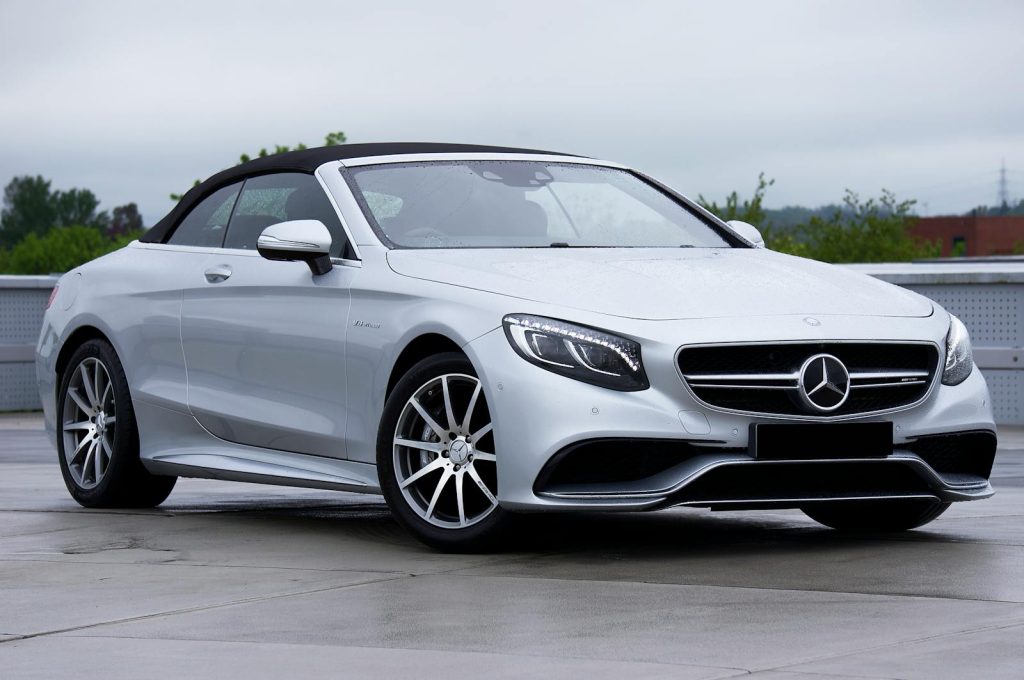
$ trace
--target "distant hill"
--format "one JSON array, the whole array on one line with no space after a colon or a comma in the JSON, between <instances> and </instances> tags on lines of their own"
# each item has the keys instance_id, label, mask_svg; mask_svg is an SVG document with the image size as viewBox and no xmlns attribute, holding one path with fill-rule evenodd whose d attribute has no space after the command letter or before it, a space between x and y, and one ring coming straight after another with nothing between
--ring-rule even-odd
<instances>
[{"instance_id":1,"label":"distant hill","mask_svg":"<svg viewBox=\"0 0 1024 680\"><path fill-rule=\"evenodd\" d=\"M964 214L969 215L975 214L983 216L987 216L1024 215L1024 198L1014 205L990 206L979 206L972 210Z\"/></svg>"},{"instance_id":2,"label":"distant hill","mask_svg":"<svg viewBox=\"0 0 1024 680\"><path fill-rule=\"evenodd\" d=\"M807 223L811 217L829 218L837 211L844 213L849 213L850 209L846 205L830 204L812 209L801 206L787 206L776 209L764 209L765 216L764 221L773 227L782 230L787 230L799 225Z\"/></svg>"}]
</instances>

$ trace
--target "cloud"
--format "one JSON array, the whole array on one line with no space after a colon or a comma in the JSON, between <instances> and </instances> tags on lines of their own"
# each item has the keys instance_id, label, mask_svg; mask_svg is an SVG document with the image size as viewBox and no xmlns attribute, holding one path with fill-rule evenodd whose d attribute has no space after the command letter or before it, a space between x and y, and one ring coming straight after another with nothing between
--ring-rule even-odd
<instances>
[{"instance_id":1,"label":"cloud","mask_svg":"<svg viewBox=\"0 0 1024 680\"><path fill-rule=\"evenodd\" d=\"M1024 166L1024 79L1018 27L1024 23L1024 6L1014 2L838 2L604 3L582 2L385 2L65 3L16 1L0 5L0 180L28 172L47 175L60 187L83 186L95 190L106 207L135 200L150 224L171 207L166 195L233 163L240 153L275 144L317 143L327 131L343 129L353 141L461 141L543 147L614 159L645 169L691 195L719 196L752 186L759 170L777 178L768 202L818 204L837 200L846 186L870 193L883 186L898 190L947 183L991 171L991 185L931 197L929 211L965 210L978 202L995 200L995 170L1004 156L1011 168Z\"/></svg>"}]
</instances>

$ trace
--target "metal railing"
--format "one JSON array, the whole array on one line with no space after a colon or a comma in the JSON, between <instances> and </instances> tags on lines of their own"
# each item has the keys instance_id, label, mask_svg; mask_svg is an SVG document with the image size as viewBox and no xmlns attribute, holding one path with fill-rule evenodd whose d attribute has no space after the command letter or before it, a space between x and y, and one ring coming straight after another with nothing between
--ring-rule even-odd
<instances>
[{"instance_id":1,"label":"metal railing","mask_svg":"<svg viewBox=\"0 0 1024 680\"><path fill-rule=\"evenodd\" d=\"M982 261L966 259L912 263L847 265L853 269L918 292L936 301L964 322L972 337L975 360L987 379L992 396L997 423L1024 426L1024 258L1001 258L995 261ZM33 356L47 299L57 276L0 276L0 411L39 409Z\"/></svg>"}]
</instances>

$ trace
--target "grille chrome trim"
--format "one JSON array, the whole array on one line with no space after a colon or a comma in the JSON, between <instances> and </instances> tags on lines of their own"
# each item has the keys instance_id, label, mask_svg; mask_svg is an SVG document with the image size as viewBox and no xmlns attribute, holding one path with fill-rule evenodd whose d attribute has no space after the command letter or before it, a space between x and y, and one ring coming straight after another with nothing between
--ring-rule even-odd
<instances>
[{"instance_id":1,"label":"grille chrome trim","mask_svg":"<svg viewBox=\"0 0 1024 680\"><path fill-rule=\"evenodd\" d=\"M774 419L824 421L841 421L904 411L918 406L930 397L941 377L941 365L944 354L938 343L930 341L896 340L830 340L753 341L749 342L702 343L679 346L674 356L676 371L689 395L701 406L715 411ZM929 372L918 370L866 371L849 370L851 391L875 388L918 387L927 384L927 389L917 401L889 408L839 414L787 413L738 409L713 404L701 398L694 389L741 389L754 391L767 390L786 390L799 393L799 371L780 373L683 373L679 358L683 351L694 348L767 347L782 345L791 346L806 345L810 353L822 345L890 345L931 347L935 350L936 364L929 379ZM786 383L779 385L764 385L765 382Z\"/></svg>"}]
</instances>

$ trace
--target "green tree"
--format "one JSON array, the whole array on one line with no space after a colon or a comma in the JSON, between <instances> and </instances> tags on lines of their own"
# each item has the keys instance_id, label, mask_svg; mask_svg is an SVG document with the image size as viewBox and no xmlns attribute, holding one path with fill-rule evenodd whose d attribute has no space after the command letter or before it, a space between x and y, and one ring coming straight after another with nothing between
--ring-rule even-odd
<instances>
[{"instance_id":1,"label":"green tree","mask_svg":"<svg viewBox=\"0 0 1024 680\"><path fill-rule=\"evenodd\" d=\"M268 151L265 147L260 149L254 158L261 158L271 155L283 153L296 150L303 150L309 147L305 144L300 142L293 147L279 145L275 145L272 151ZM344 132L340 131L335 131L325 135L323 146L331 146L343 144L347 142L347 138ZM239 158L237 165L251 161L254 157L242 152ZM170 197L172 201L180 201L184 194L171 193ZM196 179L192 185L196 187L202 180Z\"/></svg>"},{"instance_id":2,"label":"green tree","mask_svg":"<svg viewBox=\"0 0 1024 680\"><path fill-rule=\"evenodd\" d=\"M94 227L82 226L55 227L43 236L31 232L8 252L0 253L0 271L12 274L45 274L66 272L86 262L118 249L138 237L138 233L125 234L112 241Z\"/></svg>"},{"instance_id":3,"label":"green tree","mask_svg":"<svg viewBox=\"0 0 1024 680\"><path fill-rule=\"evenodd\" d=\"M757 227L761 232L767 247L779 251L803 255L802 246L793 236L789 230L777 229L767 217L763 202L767 189L776 183L774 179L767 179L762 171L758 177L757 185L750 199L742 200L736 190L726 196L725 202L721 205L707 199L702 195L698 195L698 203L725 221L739 220Z\"/></svg>"},{"instance_id":4,"label":"green tree","mask_svg":"<svg viewBox=\"0 0 1024 680\"><path fill-rule=\"evenodd\" d=\"M900 262L940 255L940 245L914 237L909 231L916 219L911 213L915 200L898 200L892 192L883 189L881 197L863 200L855 192L847 190L844 199L845 210L838 209L828 218L815 216L799 228L798 236L808 256L824 261L836 263L871 262Z\"/></svg>"},{"instance_id":5,"label":"green tree","mask_svg":"<svg viewBox=\"0 0 1024 680\"><path fill-rule=\"evenodd\" d=\"M910 213L916 202L912 200L898 200L892 192L883 189L880 197L863 200L854 192L847 189L842 206L834 206L831 212L807 211L807 220L780 230L772 224L762 203L767 189L774 184L774 180L766 180L762 172L752 197L744 201L735 191L728 195L721 206L702 197L698 199L703 206L725 220L740 220L757 226L762 232L767 247L778 251L833 263L905 261L926 257L937 257L940 253L940 244L917 239L909 232L916 218Z\"/></svg>"},{"instance_id":6,"label":"green tree","mask_svg":"<svg viewBox=\"0 0 1024 680\"><path fill-rule=\"evenodd\" d=\"M56 210L51 200L50 182L42 177L21 176L13 178L4 190L2 210L0 210L0 247L10 247L30 233L43 233L53 225L56 219Z\"/></svg>"},{"instance_id":7,"label":"green tree","mask_svg":"<svg viewBox=\"0 0 1024 680\"><path fill-rule=\"evenodd\" d=\"M54 227L77 225L90 227L103 231L110 219L105 212L97 212L99 201L90 190L74 188L66 191L51 191L51 182L40 176L22 176L13 178L4 190L3 205L0 215L0 247L11 247L30 234L42 235Z\"/></svg>"},{"instance_id":8,"label":"green tree","mask_svg":"<svg viewBox=\"0 0 1024 680\"><path fill-rule=\"evenodd\" d=\"M67 191L56 191L50 196L56 212L56 218L51 226L86 226L95 228L101 231L105 230L109 222L109 217L106 212L97 212L100 201L90 190L73 188Z\"/></svg>"}]
</instances>

